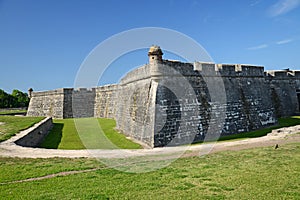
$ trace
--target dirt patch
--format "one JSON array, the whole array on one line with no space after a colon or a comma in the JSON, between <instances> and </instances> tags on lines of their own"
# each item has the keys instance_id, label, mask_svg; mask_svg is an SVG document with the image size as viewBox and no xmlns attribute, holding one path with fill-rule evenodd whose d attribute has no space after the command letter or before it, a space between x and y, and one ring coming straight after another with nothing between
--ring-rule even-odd
<instances>
[{"instance_id":1,"label":"dirt patch","mask_svg":"<svg viewBox=\"0 0 300 200\"><path fill-rule=\"evenodd\" d=\"M94 168L92 169L81 170L71 171L66 171L53 174L51 174L44 176L39 177L31 178L20 180L13 181L9 182L0 183L0 185L2 185L14 183L18 183L27 182L36 181L40 180L47 179L60 176L64 176L76 174L80 173L84 173L98 170L99 169L101 168Z\"/></svg>"}]
</instances>

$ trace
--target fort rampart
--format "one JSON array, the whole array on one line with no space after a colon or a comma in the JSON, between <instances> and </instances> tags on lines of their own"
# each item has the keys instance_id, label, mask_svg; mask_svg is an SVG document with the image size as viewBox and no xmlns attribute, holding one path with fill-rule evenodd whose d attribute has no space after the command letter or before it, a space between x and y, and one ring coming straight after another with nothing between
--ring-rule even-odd
<instances>
[{"instance_id":1,"label":"fort rampart","mask_svg":"<svg viewBox=\"0 0 300 200\"><path fill-rule=\"evenodd\" d=\"M300 71L264 71L264 67L238 64L220 64L196 62L192 63L185 63L178 61L163 60L161 50L156 48L149 51L149 63L130 72L121 80L119 84L109 85L88 89L61 89L44 92L33 92L27 115L32 116L51 116L55 118L88 117L97 117L114 118L117 123L117 129L125 134L142 142L152 147L183 144L202 140L210 134L214 135L231 135L254 130L277 123L278 117L289 116L299 112L300 90ZM222 100L218 100L218 96L223 96Z\"/></svg>"}]
</instances>

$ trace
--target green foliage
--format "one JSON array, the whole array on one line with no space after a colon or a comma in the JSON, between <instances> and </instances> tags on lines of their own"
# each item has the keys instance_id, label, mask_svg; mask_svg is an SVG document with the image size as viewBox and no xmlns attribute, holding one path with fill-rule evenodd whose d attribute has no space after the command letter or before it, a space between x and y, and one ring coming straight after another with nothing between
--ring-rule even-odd
<instances>
[{"instance_id":1,"label":"green foliage","mask_svg":"<svg viewBox=\"0 0 300 200\"><path fill-rule=\"evenodd\" d=\"M1 142L8 139L13 136L17 133L32 126L43 119L43 117L28 117L10 116L0 116L0 122L2 122L5 124L0 125L0 142Z\"/></svg>"},{"instance_id":2,"label":"green foliage","mask_svg":"<svg viewBox=\"0 0 300 200\"><path fill-rule=\"evenodd\" d=\"M40 147L44 148L57 149L55 148L62 149L112 149L116 148L131 149L137 149L141 148L141 146L127 139L125 135L119 133L115 130L116 122L112 119L98 118L100 119L92 118L81 118L79 119L53 119L54 127L48 135L40 146ZM111 142L116 146L113 146L109 143ZM77 132L80 131L80 134Z\"/></svg>"},{"instance_id":3,"label":"green foliage","mask_svg":"<svg viewBox=\"0 0 300 200\"><path fill-rule=\"evenodd\" d=\"M0 89L0 108L14 108L23 107L27 107L29 103L29 98L27 94L15 89L16 90L13 90L12 94L9 94L4 91L5 90Z\"/></svg>"},{"instance_id":4,"label":"green foliage","mask_svg":"<svg viewBox=\"0 0 300 200\"><path fill-rule=\"evenodd\" d=\"M224 152L200 157L180 158L167 167L156 171L141 174L127 173L108 168L102 168L104 164L91 159L65 159L61 158L39 159L0 158L0 198L3 199L234 199L300 199L300 184L299 180L300 164L300 144L295 144L283 145L276 150L272 147L252 149L240 151ZM98 170L70 175L48 178L48 179L19 183L7 183L13 181L42 176L60 172L94 168L101 167ZM162 162L153 160L149 162ZM145 163L146 166L151 163Z\"/></svg>"},{"instance_id":5,"label":"green foliage","mask_svg":"<svg viewBox=\"0 0 300 200\"><path fill-rule=\"evenodd\" d=\"M18 90L14 89L12 93L12 97L13 96L15 100L15 104L14 107L27 107L29 102L29 99L27 93L24 93Z\"/></svg>"}]
</instances>

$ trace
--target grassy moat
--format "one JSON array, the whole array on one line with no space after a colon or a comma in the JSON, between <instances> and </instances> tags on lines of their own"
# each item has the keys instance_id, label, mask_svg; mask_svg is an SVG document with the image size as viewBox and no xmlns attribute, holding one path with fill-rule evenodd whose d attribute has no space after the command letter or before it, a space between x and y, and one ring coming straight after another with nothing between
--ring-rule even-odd
<instances>
[{"instance_id":1,"label":"grassy moat","mask_svg":"<svg viewBox=\"0 0 300 200\"><path fill-rule=\"evenodd\" d=\"M121 134L115 130L116 123L114 119L96 118L84 118L80 119L53 119L54 126L53 128L40 146L41 148L58 149L114 149L118 148L127 149L138 149L143 148L138 144L128 139L127 139L125 135ZM3 125L0 125L0 142L8 139L20 131L30 127L44 118L42 117L31 117L9 116L0 115L0 121ZM219 141L223 141L227 140L249 138L265 136L273 130L278 128L292 126L300 124L300 116L293 116L295 117L281 118L278 121L278 125L250 132L226 136L219 138Z\"/></svg>"},{"instance_id":2,"label":"grassy moat","mask_svg":"<svg viewBox=\"0 0 300 200\"><path fill-rule=\"evenodd\" d=\"M93 149L114 149L118 148L125 149L138 149L142 148L140 144L135 143L128 139L127 139L125 135L118 133L115 129L116 124L115 120L111 119L101 118L84 118L80 119L53 119L54 126L53 128L40 146L40 147L44 148L57 149L86 149L84 148Z\"/></svg>"},{"instance_id":3,"label":"grassy moat","mask_svg":"<svg viewBox=\"0 0 300 200\"><path fill-rule=\"evenodd\" d=\"M87 148L92 149L111 149L115 148L132 149L138 149L143 147L127 139L124 135L119 133L115 129L116 123L113 119L97 118L99 119L91 118L86 118L84 119L53 119L54 127L40 147L46 148L59 149L83 149ZM274 129L279 129L277 128L292 126L300 124L300 116L293 116L295 117L281 118L278 121L278 125L250 132L221 137L218 141L222 141L236 139L251 138L264 136L271 132ZM102 136L106 136L116 147L111 146ZM99 124L103 132L99 129ZM77 129L75 128L77 123ZM80 134L77 133L80 131Z\"/></svg>"}]
</instances>

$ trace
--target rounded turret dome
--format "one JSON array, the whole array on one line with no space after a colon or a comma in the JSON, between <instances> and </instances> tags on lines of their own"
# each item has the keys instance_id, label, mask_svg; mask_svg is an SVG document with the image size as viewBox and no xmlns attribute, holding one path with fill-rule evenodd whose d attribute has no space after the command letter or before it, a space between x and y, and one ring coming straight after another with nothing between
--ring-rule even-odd
<instances>
[{"instance_id":1,"label":"rounded turret dome","mask_svg":"<svg viewBox=\"0 0 300 200\"><path fill-rule=\"evenodd\" d=\"M163 53L160 47L156 45L152 45L149 50L148 53L148 55L163 55Z\"/></svg>"}]
</instances>

